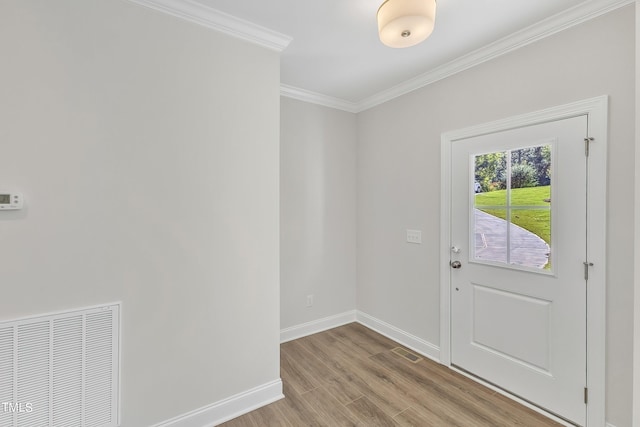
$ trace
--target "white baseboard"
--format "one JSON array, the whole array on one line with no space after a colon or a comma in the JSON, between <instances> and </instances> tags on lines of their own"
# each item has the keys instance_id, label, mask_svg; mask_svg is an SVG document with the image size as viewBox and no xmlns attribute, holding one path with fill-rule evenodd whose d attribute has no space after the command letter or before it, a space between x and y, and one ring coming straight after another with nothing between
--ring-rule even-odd
<instances>
[{"instance_id":1,"label":"white baseboard","mask_svg":"<svg viewBox=\"0 0 640 427\"><path fill-rule=\"evenodd\" d=\"M440 363L440 348L437 346L398 328L367 314L361 311L357 311L356 318L358 322L371 329L433 360Z\"/></svg>"},{"instance_id":2,"label":"white baseboard","mask_svg":"<svg viewBox=\"0 0 640 427\"><path fill-rule=\"evenodd\" d=\"M336 315L327 317L287 328L281 330L281 343L300 338L357 321L367 327L437 362L440 362L440 351L439 347L435 345L365 313L357 310L353 310Z\"/></svg>"},{"instance_id":3,"label":"white baseboard","mask_svg":"<svg viewBox=\"0 0 640 427\"><path fill-rule=\"evenodd\" d=\"M222 423L284 398L282 390L282 381L279 379L230 397L220 401L206 406L157 424L151 427L211 427Z\"/></svg>"},{"instance_id":4,"label":"white baseboard","mask_svg":"<svg viewBox=\"0 0 640 427\"><path fill-rule=\"evenodd\" d=\"M282 343L317 333L356 321L356 311L352 310L347 312L308 322L281 330L280 335L281 344Z\"/></svg>"}]
</instances>

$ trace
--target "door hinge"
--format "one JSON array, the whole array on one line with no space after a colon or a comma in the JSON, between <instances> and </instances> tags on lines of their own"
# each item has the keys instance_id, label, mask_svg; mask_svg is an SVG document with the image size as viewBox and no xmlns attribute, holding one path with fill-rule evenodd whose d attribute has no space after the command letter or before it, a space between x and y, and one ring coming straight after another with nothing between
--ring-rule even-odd
<instances>
[{"instance_id":1,"label":"door hinge","mask_svg":"<svg viewBox=\"0 0 640 427\"><path fill-rule=\"evenodd\" d=\"M585 146L585 156L588 157L589 157L590 147L590 143L595 140L594 139L593 137L586 137L588 138L584 138Z\"/></svg>"},{"instance_id":2,"label":"door hinge","mask_svg":"<svg viewBox=\"0 0 640 427\"><path fill-rule=\"evenodd\" d=\"M583 264L584 266L584 279L586 282L589 278L589 267L592 267L594 264L590 262L585 261Z\"/></svg>"},{"instance_id":3,"label":"door hinge","mask_svg":"<svg viewBox=\"0 0 640 427\"><path fill-rule=\"evenodd\" d=\"M586 386L584 389L584 403L587 404L588 404L588 389Z\"/></svg>"}]
</instances>

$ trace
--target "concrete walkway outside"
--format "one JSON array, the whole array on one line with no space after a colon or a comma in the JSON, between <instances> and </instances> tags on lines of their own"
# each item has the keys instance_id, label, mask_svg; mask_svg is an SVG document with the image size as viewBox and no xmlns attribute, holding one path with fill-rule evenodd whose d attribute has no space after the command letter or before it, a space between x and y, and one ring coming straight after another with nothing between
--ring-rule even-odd
<instances>
[{"instance_id":1,"label":"concrete walkway outside","mask_svg":"<svg viewBox=\"0 0 640 427\"><path fill-rule=\"evenodd\" d=\"M507 263L507 222L502 219L475 209L475 253L476 259ZM546 242L535 234L512 223L510 230L511 248L510 263L533 268L544 268L549 259L550 249Z\"/></svg>"}]
</instances>

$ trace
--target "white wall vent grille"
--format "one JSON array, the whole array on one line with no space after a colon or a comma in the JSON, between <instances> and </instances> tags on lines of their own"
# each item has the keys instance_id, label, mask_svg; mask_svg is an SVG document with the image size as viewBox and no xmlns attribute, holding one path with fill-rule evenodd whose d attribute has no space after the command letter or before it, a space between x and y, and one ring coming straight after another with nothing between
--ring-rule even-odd
<instances>
[{"instance_id":1,"label":"white wall vent grille","mask_svg":"<svg viewBox=\"0 0 640 427\"><path fill-rule=\"evenodd\" d=\"M119 304L11 321L0 322L0 427L114 427L118 425L119 357Z\"/></svg>"}]
</instances>

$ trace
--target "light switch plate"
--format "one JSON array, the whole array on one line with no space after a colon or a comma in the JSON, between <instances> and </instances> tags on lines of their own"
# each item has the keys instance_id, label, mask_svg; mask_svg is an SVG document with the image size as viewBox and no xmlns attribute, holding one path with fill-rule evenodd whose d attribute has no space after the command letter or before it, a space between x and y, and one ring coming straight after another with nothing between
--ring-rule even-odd
<instances>
[{"instance_id":1,"label":"light switch plate","mask_svg":"<svg viewBox=\"0 0 640 427\"><path fill-rule=\"evenodd\" d=\"M411 230L407 229L406 232L406 240L408 243L421 244L422 242L421 235L421 231L419 230Z\"/></svg>"}]
</instances>

